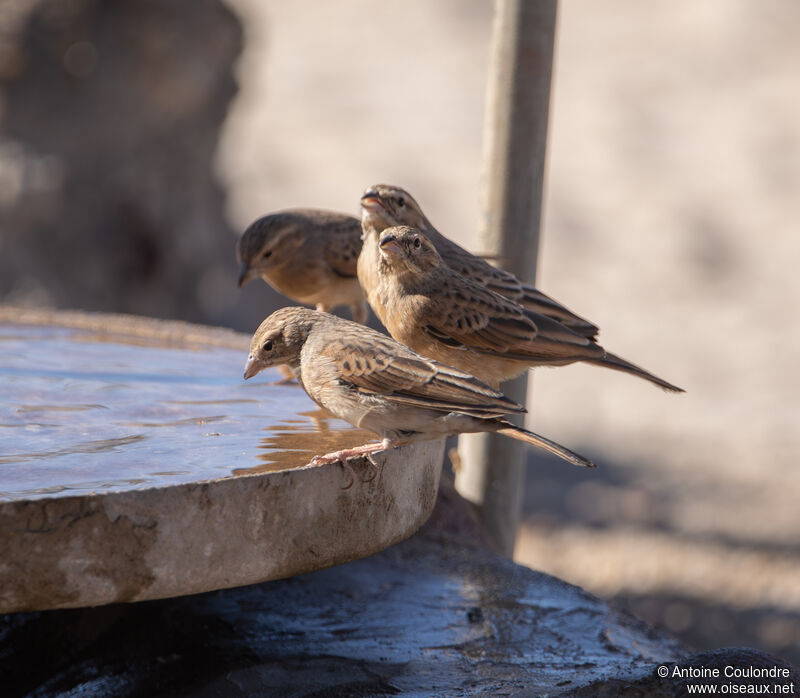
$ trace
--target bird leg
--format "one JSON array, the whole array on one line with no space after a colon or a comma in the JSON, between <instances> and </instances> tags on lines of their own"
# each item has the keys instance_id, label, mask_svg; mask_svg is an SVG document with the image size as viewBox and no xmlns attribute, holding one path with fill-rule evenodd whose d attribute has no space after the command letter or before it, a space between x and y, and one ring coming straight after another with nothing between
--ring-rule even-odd
<instances>
[{"instance_id":1,"label":"bird leg","mask_svg":"<svg viewBox=\"0 0 800 698\"><path fill-rule=\"evenodd\" d=\"M364 456L370 464L373 471L372 477L363 482L370 482L375 479L379 471L379 467L372 454L382 450L386 450L395 444L390 444L389 439L385 439L379 442L374 442L351 448L337 451L322 455L315 456L311 461L311 465L321 465L339 462L343 468L349 471L351 476L350 481L343 489L349 489L354 484L354 472L346 459L357 456Z\"/></svg>"},{"instance_id":2,"label":"bird leg","mask_svg":"<svg viewBox=\"0 0 800 698\"><path fill-rule=\"evenodd\" d=\"M311 465L323 465L338 462L343 462L347 459L356 456L366 456L370 458L372 453L389 448L388 440L377 442L372 442L364 445L332 452L327 454L315 456L311 461Z\"/></svg>"},{"instance_id":3,"label":"bird leg","mask_svg":"<svg viewBox=\"0 0 800 698\"><path fill-rule=\"evenodd\" d=\"M295 382L295 376L291 368L287 365L279 365L278 369L282 377L281 380L275 382L276 385L280 385L289 384Z\"/></svg>"},{"instance_id":4,"label":"bird leg","mask_svg":"<svg viewBox=\"0 0 800 698\"><path fill-rule=\"evenodd\" d=\"M367 320L367 312L366 305L363 300L359 302L351 305L352 320L356 322L362 324L366 324Z\"/></svg>"}]
</instances>

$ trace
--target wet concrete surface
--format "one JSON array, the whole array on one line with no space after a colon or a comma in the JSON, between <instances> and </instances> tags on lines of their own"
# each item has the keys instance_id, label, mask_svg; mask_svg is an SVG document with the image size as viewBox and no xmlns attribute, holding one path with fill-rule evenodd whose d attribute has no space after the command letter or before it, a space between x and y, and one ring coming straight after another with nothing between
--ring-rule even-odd
<instances>
[{"instance_id":1,"label":"wet concrete surface","mask_svg":"<svg viewBox=\"0 0 800 698\"><path fill-rule=\"evenodd\" d=\"M0 310L0 612L77 607L189 594L286 577L367 556L409 536L423 524L435 504L444 442L419 443L376 454L377 470L362 458L319 466L309 465L313 456L375 440L374 434L355 429L316 407L296 383L282 384L277 369L246 383L241 376L250 338L230 331L120 316Z\"/></svg>"},{"instance_id":2,"label":"wet concrete surface","mask_svg":"<svg viewBox=\"0 0 800 698\"><path fill-rule=\"evenodd\" d=\"M139 489L207 480L256 471L268 464L273 471L302 467L317 453L353 446L377 438L317 409L296 384L282 384L277 370L266 371L263 379L243 382L244 351L223 347L164 347L115 333L103 336L89 330L51 326L3 324L0 333L0 501Z\"/></svg>"}]
</instances>

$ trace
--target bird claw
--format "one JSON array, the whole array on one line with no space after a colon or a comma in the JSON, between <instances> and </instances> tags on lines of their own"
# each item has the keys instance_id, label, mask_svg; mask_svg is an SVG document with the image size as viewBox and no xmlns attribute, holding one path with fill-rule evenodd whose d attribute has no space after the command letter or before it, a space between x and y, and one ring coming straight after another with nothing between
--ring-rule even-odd
<instances>
[{"instance_id":1,"label":"bird claw","mask_svg":"<svg viewBox=\"0 0 800 698\"><path fill-rule=\"evenodd\" d=\"M343 471L349 472L350 476L349 483L340 488L343 490L349 490L353 485L355 481L355 475L354 471L352 467L347 460L341 460L340 463L342 467Z\"/></svg>"},{"instance_id":2,"label":"bird claw","mask_svg":"<svg viewBox=\"0 0 800 698\"><path fill-rule=\"evenodd\" d=\"M378 463L374 460L373 451L383 448L382 444L368 444L363 447L359 447L352 449L347 449L313 457L310 462L311 465L316 466L336 463L340 463L343 469L350 473L349 483L341 488L344 490L350 489L353 485L355 481L355 472L347 459L354 456L360 456L365 458L369 462L372 473L370 478L360 479L364 483L372 482L377 476L380 470Z\"/></svg>"},{"instance_id":3,"label":"bird claw","mask_svg":"<svg viewBox=\"0 0 800 698\"><path fill-rule=\"evenodd\" d=\"M334 452L327 454L314 456L310 462L311 465L318 466L332 464L337 462L342 463L346 461L346 456L344 456L339 452Z\"/></svg>"},{"instance_id":4,"label":"bird claw","mask_svg":"<svg viewBox=\"0 0 800 698\"><path fill-rule=\"evenodd\" d=\"M338 454L325 454L327 455L313 457L309 463L313 466L317 466L330 464L338 462L342 467L343 471L347 471L350 475L348 484L347 484L340 489L347 490L351 488L355 481L355 474L353 469L346 458L338 457L331 457Z\"/></svg>"},{"instance_id":5,"label":"bird claw","mask_svg":"<svg viewBox=\"0 0 800 698\"><path fill-rule=\"evenodd\" d=\"M371 467L372 472L372 476L366 479L363 479L362 482L367 483L372 482L376 478L380 471L380 469L372 454L366 454L365 457Z\"/></svg>"},{"instance_id":6,"label":"bird claw","mask_svg":"<svg viewBox=\"0 0 800 698\"><path fill-rule=\"evenodd\" d=\"M287 385L292 384L296 382L296 378L294 374L290 368L286 365L279 365L278 369L281 375L281 379L273 382L274 385Z\"/></svg>"}]
</instances>

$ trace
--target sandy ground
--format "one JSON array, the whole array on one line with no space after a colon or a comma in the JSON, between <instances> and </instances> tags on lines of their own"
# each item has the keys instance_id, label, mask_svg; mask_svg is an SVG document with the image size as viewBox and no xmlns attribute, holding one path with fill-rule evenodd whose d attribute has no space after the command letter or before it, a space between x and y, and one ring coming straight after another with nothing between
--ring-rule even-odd
<instances>
[{"instance_id":1,"label":"sandy ground","mask_svg":"<svg viewBox=\"0 0 800 698\"><path fill-rule=\"evenodd\" d=\"M665 625L697 645L751 644L800 661L800 485L797 470L800 441L800 332L797 328L800 200L800 4L792 0L729 0L569 1L560 8L539 287L601 325L604 346L687 388L686 396L665 395L648 384L598 368L574 367L537 372L531 409L535 428L599 460L600 470L585 473L533 456L527 485L526 518L515 555L519 562L560 575ZM299 204L354 211L364 186L384 180L412 190L439 229L474 249L480 199L481 135L492 5L454 0L377 3L355 0L290 3L231 0L245 22L246 48L238 70L241 88L225 126L216 166L229 191L229 218L238 230L263 212Z\"/></svg>"}]
</instances>

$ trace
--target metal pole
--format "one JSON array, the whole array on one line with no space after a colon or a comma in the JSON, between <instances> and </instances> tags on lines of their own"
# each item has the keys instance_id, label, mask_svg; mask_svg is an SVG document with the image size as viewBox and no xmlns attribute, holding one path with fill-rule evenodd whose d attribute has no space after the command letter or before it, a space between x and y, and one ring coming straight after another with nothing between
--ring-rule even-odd
<instances>
[{"instance_id":1,"label":"metal pole","mask_svg":"<svg viewBox=\"0 0 800 698\"><path fill-rule=\"evenodd\" d=\"M483 219L479 232L480 252L497 255L503 265L524 281L533 283L537 263L549 102L557 0L496 0L484 129L484 168ZM524 446L520 443L497 435L471 434L459 438L460 469L456 477L456 487L463 496L481 506L482 516L490 535L504 554L512 556L520 514L524 481ZM526 405L527 375L502 385L505 394Z\"/></svg>"}]
</instances>

